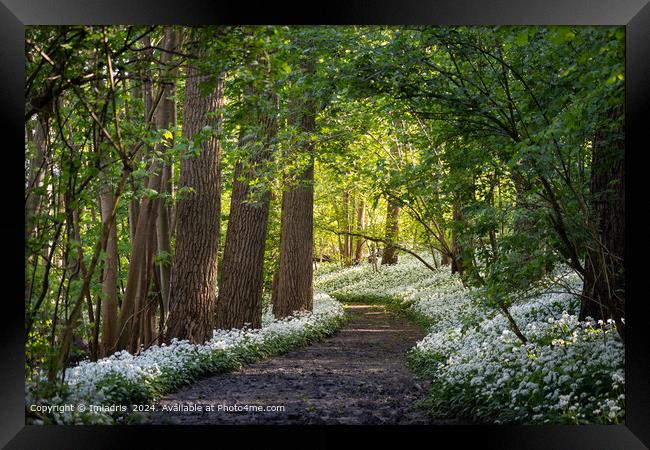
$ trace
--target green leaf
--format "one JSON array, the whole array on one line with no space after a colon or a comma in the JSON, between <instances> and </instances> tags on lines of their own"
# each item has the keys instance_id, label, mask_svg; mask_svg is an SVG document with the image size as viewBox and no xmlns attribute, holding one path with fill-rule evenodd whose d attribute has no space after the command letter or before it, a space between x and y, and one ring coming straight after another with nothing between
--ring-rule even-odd
<instances>
[{"instance_id":1,"label":"green leaf","mask_svg":"<svg viewBox=\"0 0 650 450\"><path fill-rule=\"evenodd\" d=\"M289 75L291 72L292 71L290 66L287 62L284 62L280 63L280 67L279 67L282 74Z\"/></svg>"},{"instance_id":2,"label":"green leaf","mask_svg":"<svg viewBox=\"0 0 650 450\"><path fill-rule=\"evenodd\" d=\"M516 35L515 40L515 42L517 46L521 46L525 45L529 42L529 38L528 31L527 29Z\"/></svg>"},{"instance_id":3,"label":"green leaf","mask_svg":"<svg viewBox=\"0 0 650 450\"><path fill-rule=\"evenodd\" d=\"M566 27L558 27L553 30L550 36L550 40L555 44L562 44L566 42L572 41L576 36L574 32L570 28Z\"/></svg>"}]
</instances>

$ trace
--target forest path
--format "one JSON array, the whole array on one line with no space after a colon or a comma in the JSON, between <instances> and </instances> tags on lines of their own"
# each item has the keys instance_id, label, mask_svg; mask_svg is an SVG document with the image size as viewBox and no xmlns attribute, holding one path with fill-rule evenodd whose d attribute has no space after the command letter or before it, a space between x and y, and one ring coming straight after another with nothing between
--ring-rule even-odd
<instances>
[{"instance_id":1,"label":"forest path","mask_svg":"<svg viewBox=\"0 0 650 450\"><path fill-rule=\"evenodd\" d=\"M344 327L331 337L305 348L247 366L239 371L205 378L190 386L167 396L157 406L157 412L148 414L144 422L158 424L424 424L439 423L417 408L416 403L425 397L428 391L429 383L413 374L407 367L406 352L424 335L422 330L407 319L389 311L382 305L353 304L345 308L349 319ZM219 405L236 405L284 406L284 411L242 411L238 412L219 410ZM201 412L160 411L163 405L168 407L200 405L204 408ZM206 411L205 405L213 405L215 411Z\"/></svg>"}]
</instances>

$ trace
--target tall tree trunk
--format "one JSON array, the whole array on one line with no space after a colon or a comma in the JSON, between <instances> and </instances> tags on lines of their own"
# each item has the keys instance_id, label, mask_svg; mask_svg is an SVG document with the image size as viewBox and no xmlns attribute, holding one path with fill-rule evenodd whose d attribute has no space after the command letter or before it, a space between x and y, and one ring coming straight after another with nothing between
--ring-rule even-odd
<instances>
[{"instance_id":1,"label":"tall tree trunk","mask_svg":"<svg viewBox=\"0 0 650 450\"><path fill-rule=\"evenodd\" d=\"M291 177L295 181L287 185L283 193L281 226L280 261L278 269L277 294L272 308L276 317L287 317L297 310L313 310L313 288L312 284L313 266L313 191L314 169L314 143L310 136L315 130L315 120L316 112L314 100L308 95L306 100L296 102L298 110L291 115L300 133L305 133L299 149L294 151L290 159L303 162L297 172ZM304 74L313 76L315 69L315 62L311 59L302 61L301 68ZM352 245L349 239L347 246L349 259Z\"/></svg>"},{"instance_id":2,"label":"tall tree trunk","mask_svg":"<svg viewBox=\"0 0 650 450\"><path fill-rule=\"evenodd\" d=\"M155 224L158 212L156 200L145 196L137 207L137 220L130 222L134 234L131 235L132 245L127 278L127 283L118 320L118 335L115 350L129 349L133 354L139 350L139 342L143 309L146 299L146 291L149 273L147 265L152 259L152 254L155 249L150 247L151 234L155 232ZM155 174L149 177L145 183L145 188L160 192L160 165L156 159L152 159L147 170ZM153 97L150 73L144 73L143 89L145 117L149 117L153 106ZM142 43L146 46L150 44L148 35Z\"/></svg>"},{"instance_id":3,"label":"tall tree trunk","mask_svg":"<svg viewBox=\"0 0 650 450\"><path fill-rule=\"evenodd\" d=\"M160 292L162 299L163 310L161 313L166 317L169 310L169 295L171 272L171 235L169 225L169 206L162 201L159 201L158 210L158 214L156 222L156 228L157 244L156 249L158 254L168 255L156 265L160 278ZM165 166L162 168L161 183L161 192L171 194L170 166Z\"/></svg>"},{"instance_id":4,"label":"tall tree trunk","mask_svg":"<svg viewBox=\"0 0 650 450\"><path fill-rule=\"evenodd\" d=\"M261 328L262 295L264 256L269 207L269 192L263 193L259 203L254 205L246 202L250 198L248 183L251 179L251 170L243 169L241 161L235 167L230 215L227 228L216 314L216 326L221 329L240 328L247 323L254 328ZM236 179L242 176L246 178L243 182Z\"/></svg>"},{"instance_id":5,"label":"tall tree trunk","mask_svg":"<svg viewBox=\"0 0 650 450\"><path fill-rule=\"evenodd\" d=\"M25 241L29 239L34 231L35 225L35 218L38 212L38 208L40 201L40 195L35 192L40 187L45 169L43 166L44 160L46 141L47 143L47 120L39 116L35 122L34 140L28 139L34 143L34 152L30 159L30 169L26 191L27 194L25 208Z\"/></svg>"},{"instance_id":6,"label":"tall tree trunk","mask_svg":"<svg viewBox=\"0 0 650 450\"><path fill-rule=\"evenodd\" d=\"M259 176L262 166L272 158L271 142L276 136L278 124L276 115L267 113L253 113L258 119L252 121L253 126L249 130L244 124L240 140L242 147L251 146L252 150L247 161L237 161L234 174L229 218L227 227L216 312L216 326L220 329L242 328L247 323L253 328L260 328L262 315L262 292L264 277L264 256L269 212L270 192L266 189L260 192L253 192L250 187L250 181ZM277 106L276 95L270 95L274 110Z\"/></svg>"},{"instance_id":7,"label":"tall tree trunk","mask_svg":"<svg viewBox=\"0 0 650 450\"><path fill-rule=\"evenodd\" d=\"M624 315L625 289L624 255L625 243L625 196L623 108L617 107L610 110L607 115L607 121L594 137L593 143L589 201L591 229L594 235L586 255L585 264L586 271L582 294L583 298L579 318L584 321L587 315L597 320L613 318L620 335L624 337L624 325L621 320Z\"/></svg>"},{"instance_id":8,"label":"tall tree trunk","mask_svg":"<svg viewBox=\"0 0 650 450\"><path fill-rule=\"evenodd\" d=\"M148 274L144 277L145 283L142 287L143 288L142 295L143 303L140 309L140 325L139 342L136 342L132 345L137 345L138 343L146 348L152 343L152 324L154 321L152 316L155 314L155 297L161 294L156 288L155 278L157 274L157 268L154 263L155 256L154 252L157 246L157 237L155 231L151 233L148 244L149 249L148 254L149 259L145 266Z\"/></svg>"},{"instance_id":9,"label":"tall tree trunk","mask_svg":"<svg viewBox=\"0 0 650 450\"><path fill-rule=\"evenodd\" d=\"M152 340L155 340L160 346L164 341L164 334L165 318L162 312L164 308L162 301L162 297L160 293L160 275L158 271L154 271L153 275L154 289L156 293L157 307L161 314L160 313L156 319L155 314L154 314L152 326L153 333Z\"/></svg>"},{"instance_id":10,"label":"tall tree trunk","mask_svg":"<svg viewBox=\"0 0 650 450\"><path fill-rule=\"evenodd\" d=\"M400 208L399 203L393 200L388 200L386 218L385 240L386 244L383 253L381 263L383 265L392 265L398 263L397 249L390 243L396 243L399 235L399 216Z\"/></svg>"},{"instance_id":11,"label":"tall tree trunk","mask_svg":"<svg viewBox=\"0 0 650 450\"><path fill-rule=\"evenodd\" d=\"M351 234L354 230L354 217L356 210L356 199L353 192L353 194L349 196L350 204L347 210L348 214L347 220L348 226L346 230L344 230ZM352 256L354 253L354 237L349 234L345 236L348 242L347 242L346 246L348 250L346 257L348 261L348 264L352 264Z\"/></svg>"},{"instance_id":12,"label":"tall tree trunk","mask_svg":"<svg viewBox=\"0 0 650 450\"><path fill-rule=\"evenodd\" d=\"M202 143L202 151L198 157L181 160L180 188L192 188L193 192L178 203L176 212L177 216L176 246L171 275L171 284L169 298L169 314L165 340L175 338L188 340L195 343L202 343L212 337L217 281L219 239L220 235L220 167L221 149L217 137L213 135ZM221 119L213 117L223 106L223 79L219 78L215 89L207 96L201 95L200 84L208 78L200 75L197 68L191 66L188 70L185 91L183 134L191 140L208 124L216 131L221 127Z\"/></svg>"},{"instance_id":13,"label":"tall tree trunk","mask_svg":"<svg viewBox=\"0 0 650 450\"><path fill-rule=\"evenodd\" d=\"M164 78L164 93L156 117L156 129L168 129L176 126L175 78L176 70L168 70L167 65L171 62L170 53L165 52L161 53L161 71ZM156 223L157 245L157 253L164 253L171 256L170 211L170 207L168 203L158 199L158 214ZM169 310L169 289L171 270L170 261L163 261L158 267L160 282L160 291L163 307L160 313L166 316ZM171 195L172 189L172 180L171 165L163 163L161 175L161 193ZM164 49L174 50L176 46L176 34L172 27L165 27Z\"/></svg>"},{"instance_id":14,"label":"tall tree trunk","mask_svg":"<svg viewBox=\"0 0 650 450\"><path fill-rule=\"evenodd\" d=\"M66 193L65 204L66 213L68 217L68 221L72 224L72 234L75 242L77 262L76 263L76 274L80 273L84 279L87 275L87 268L84 261L83 246L81 235L81 222L79 209L72 209L70 198L70 194ZM95 321L94 310L92 301L90 291L87 291L85 296L86 302L88 321L88 325L94 325ZM92 357L96 350L92 348L93 341L91 330L91 334L85 342L86 342L90 351L88 355ZM83 342L83 336L78 342Z\"/></svg>"},{"instance_id":15,"label":"tall tree trunk","mask_svg":"<svg viewBox=\"0 0 650 450\"><path fill-rule=\"evenodd\" d=\"M365 229L365 203L362 197L357 201L357 208L356 227L357 233L364 233ZM357 237L356 241L355 254L355 261L361 261L362 257L363 244L366 240L361 237Z\"/></svg>"},{"instance_id":16,"label":"tall tree trunk","mask_svg":"<svg viewBox=\"0 0 650 450\"><path fill-rule=\"evenodd\" d=\"M344 232L349 233L351 225L350 222L351 213L350 212L350 203L351 203L349 191L346 190L343 194L344 213L343 222L343 226ZM351 263L350 256L351 251L350 238L346 233L343 237L342 254L343 264L348 267Z\"/></svg>"},{"instance_id":17,"label":"tall tree trunk","mask_svg":"<svg viewBox=\"0 0 650 450\"><path fill-rule=\"evenodd\" d=\"M102 315L103 323L102 327L101 356L109 356L113 351L113 347L116 341L118 330L118 318L117 285L118 271L117 232L116 223L113 221L110 225L106 247L106 258L104 262L103 272L102 291L104 298L102 302ZM101 217L102 222L109 222L109 216L114 200L112 188L106 183L100 195Z\"/></svg>"},{"instance_id":18,"label":"tall tree trunk","mask_svg":"<svg viewBox=\"0 0 650 450\"><path fill-rule=\"evenodd\" d=\"M140 210L140 203L137 198L133 197L129 203L128 217L129 227L129 235L131 239L131 244L133 244L133 240L136 234L137 226L137 220L139 216ZM131 183L133 187L132 192L136 192L135 183Z\"/></svg>"},{"instance_id":19,"label":"tall tree trunk","mask_svg":"<svg viewBox=\"0 0 650 450\"><path fill-rule=\"evenodd\" d=\"M33 154L30 158L30 172L27 180L25 209L25 298L31 301L32 293L32 283L35 281L33 276L29 276L30 272L35 275L38 264L38 256L34 254L31 246L29 240L34 232L36 224L36 218L38 213L41 196L34 191L41 185L45 169L44 164L45 146L47 141L46 136L47 136L44 119L38 116L35 125L35 129L33 135L29 130L27 141L33 143L35 148Z\"/></svg>"},{"instance_id":20,"label":"tall tree trunk","mask_svg":"<svg viewBox=\"0 0 650 450\"><path fill-rule=\"evenodd\" d=\"M146 296L146 288L148 284L148 265L152 260L153 250L149 244L152 233L155 233L155 222L157 214L154 200L146 197L141 200L140 210L137 221L136 234L132 241L132 247L127 279L127 283L119 316L118 339L116 349L128 349L132 352L136 352L139 347L138 342L140 327L140 321ZM152 176L146 186L148 189L159 190L159 176ZM148 169L153 173L159 171L159 165L153 161Z\"/></svg>"},{"instance_id":21,"label":"tall tree trunk","mask_svg":"<svg viewBox=\"0 0 650 450\"><path fill-rule=\"evenodd\" d=\"M142 277L140 283L140 290L134 317L133 327L134 331L131 336L131 341L130 345L132 353L140 350L141 346L147 347L150 343L151 339L151 328L149 327L151 320L151 306L153 301L152 296L158 293L150 291L155 284L153 280L156 269L154 262L157 239L155 227L155 216L151 221L146 246L145 258ZM155 185L159 185L161 176L159 174L155 179ZM157 215L157 210L154 205L154 214Z\"/></svg>"}]
</instances>

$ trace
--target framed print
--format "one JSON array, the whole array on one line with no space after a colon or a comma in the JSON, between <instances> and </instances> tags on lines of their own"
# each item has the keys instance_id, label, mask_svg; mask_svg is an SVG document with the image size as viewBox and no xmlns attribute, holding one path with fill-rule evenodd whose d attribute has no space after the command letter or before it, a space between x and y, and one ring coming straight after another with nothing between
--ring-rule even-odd
<instances>
[{"instance_id":1,"label":"framed print","mask_svg":"<svg viewBox=\"0 0 650 450\"><path fill-rule=\"evenodd\" d=\"M224 438L243 444L339 445L329 436L360 434L371 442L416 436L435 445L441 439L488 448L640 449L649 447L650 376L643 295L643 220L632 217L644 209L643 161L648 105L650 9L646 1L458 2L336 2L308 10L257 2L58 2L4 0L0 7L5 168L5 197L13 208L4 221L7 301L4 305L2 444L9 448L124 448L143 438L151 446L175 447L198 435L219 446Z\"/></svg>"}]
</instances>

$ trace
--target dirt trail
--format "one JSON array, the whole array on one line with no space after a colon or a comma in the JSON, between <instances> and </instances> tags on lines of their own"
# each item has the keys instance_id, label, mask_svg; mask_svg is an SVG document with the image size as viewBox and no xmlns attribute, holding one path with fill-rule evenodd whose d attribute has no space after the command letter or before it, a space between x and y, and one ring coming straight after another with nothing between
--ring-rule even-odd
<instances>
[{"instance_id":1,"label":"dirt trail","mask_svg":"<svg viewBox=\"0 0 650 450\"><path fill-rule=\"evenodd\" d=\"M146 422L162 424L423 424L438 423L416 407L416 402L425 397L429 386L426 381L416 377L406 366L406 352L423 336L423 332L406 318L398 316L377 305L350 305L347 309L349 321L340 331L328 339L299 350L245 367L241 371L209 377L164 398L156 408L203 405L203 411L160 411L148 414ZM285 411L219 411L219 405L283 406ZM205 405L214 405L214 411L206 411Z\"/></svg>"}]
</instances>

